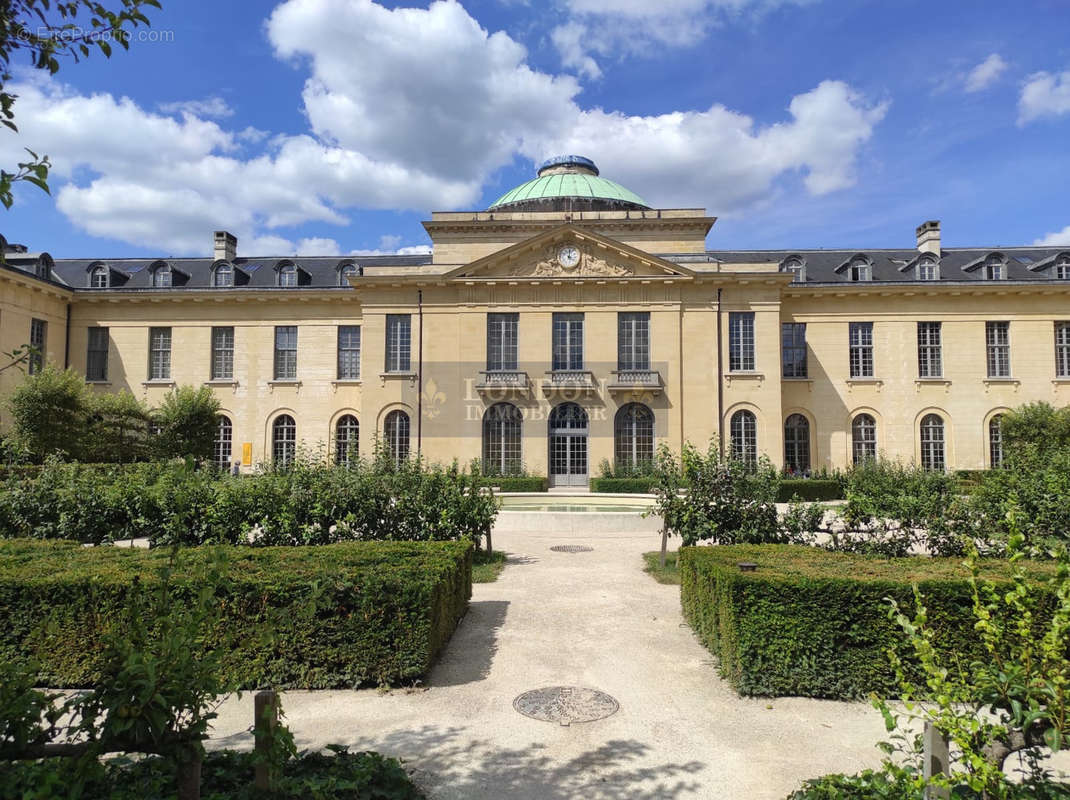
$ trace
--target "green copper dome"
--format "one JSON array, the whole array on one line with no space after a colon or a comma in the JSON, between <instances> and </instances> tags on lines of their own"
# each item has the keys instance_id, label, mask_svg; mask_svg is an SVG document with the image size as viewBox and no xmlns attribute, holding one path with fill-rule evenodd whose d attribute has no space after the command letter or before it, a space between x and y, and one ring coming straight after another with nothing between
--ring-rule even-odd
<instances>
[{"instance_id":1,"label":"green copper dome","mask_svg":"<svg viewBox=\"0 0 1070 800\"><path fill-rule=\"evenodd\" d=\"M638 195L613 181L600 177L594 162L581 156L560 156L547 161L538 169L538 177L514 188L500 197L491 205L490 210L524 211L551 210L578 210L645 209L649 208L648 204Z\"/></svg>"}]
</instances>

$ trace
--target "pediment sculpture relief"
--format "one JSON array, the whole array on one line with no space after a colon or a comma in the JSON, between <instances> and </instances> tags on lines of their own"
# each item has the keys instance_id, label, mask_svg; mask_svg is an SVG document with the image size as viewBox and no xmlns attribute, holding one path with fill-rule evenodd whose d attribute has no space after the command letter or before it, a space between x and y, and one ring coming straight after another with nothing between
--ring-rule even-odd
<instances>
[{"instance_id":1,"label":"pediment sculpture relief","mask_svg":"<svg viewBox=\"0 0 1070 800\"><path fill-rule=\"evenodd\" d=\"M592 255L573 245L553 245L545 249L537 261L517 264L510 272L511 276L536 277L619 277L634 275L634 271L631 267L609 262L604 259Z\"/></svg>"}]
</instances>

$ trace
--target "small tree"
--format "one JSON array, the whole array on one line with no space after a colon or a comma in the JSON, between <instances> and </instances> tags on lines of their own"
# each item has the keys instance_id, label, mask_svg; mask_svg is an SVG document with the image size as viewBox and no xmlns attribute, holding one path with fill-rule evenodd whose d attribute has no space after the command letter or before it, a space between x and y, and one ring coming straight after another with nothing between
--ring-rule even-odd
<instances>
[{"instance_id":1,"label":"small tree","mask_svg":"<svg viewBox=\"0 0 1070 800\"><path fill-rule=\"evenodd\" d=\"M86 392L84 377L72 370L61 371L49 363L37 374L30 376L15 388L8 402L13 421L12 437L17 447L23 449L33 461L40 462L48 455L57 453L66 458L78 458L81 453L85 420Z\"/></svg>"},{"instance_id":2,"label":"small tree","mask_svg":"<svg viewBox=\"0 0 1070 800\"><path fill-rule=\"evenodd\" d=\"M119 393L88 394L87 411L88 428L83 456L86 461L102 463L125 463L143 460L148 456L148 423L151 415L144 405L127 390Z\"/></svg>"},{"instance_id":3,"label":"small tree","mask_svg":"<svg viewBox=\"0 0 1070 800\"><path fill-rule=\"evenodd\" d=\"M196 389L190 386L181 386L169 393L161 406L152 416L160 431L153 444L155 452L161 457L189 457L207 459L212 455L221 404L209 387L203 386Z\"/></svg>"},{"instance_id":4,"label":"small tree","mask_svg":"<svg viewBox=\"0 0 1070 800\"><path fill-rule=\"evenodd\" d=\"M1043 456L1052 451L1070 449L1070 406L1057 409L1045 402L1037 402L1023 405L1003 415L1000 422L1005 450L1008 460L1013 462L1015 458L1028 458L1034 455Z\"/></svg>"}]
</instances>

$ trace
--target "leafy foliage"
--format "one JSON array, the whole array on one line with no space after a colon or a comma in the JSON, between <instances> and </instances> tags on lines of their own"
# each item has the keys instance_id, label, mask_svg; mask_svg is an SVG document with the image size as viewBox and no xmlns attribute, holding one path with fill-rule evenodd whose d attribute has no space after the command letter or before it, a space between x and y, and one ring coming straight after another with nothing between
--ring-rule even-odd
<instances>
[{"instance_id":1,"label":"leafy foliage","mask_svg":"<svg viewBox=\"0 0 1070 800\"><path fill-rule=\"evenodd\" d=\"M157 453L164 457L211 459L221 405L210 387L180 386L168 393L159 409L153 415L153 421L160 427L153 446Z\"/></svg>"},{"instance_id":2,"label":"leafy foliage","mask_svg":"<svg viewBox=\"0 0 1070 800\"><path fill-rule=\"evenodd\" d=\"M81 433L86 419L86 391L84 377L73 370L61 371L49 363L39 372L18 384L7 401L12 418L12 438L16 448L39 460L49 455L58 454L65 458L78 457L81 452Z\"/></svg>"},{"instance_id":3,"label":"leafy foliage","mask_svg":"<svg viewBox=\"0 0 1070 800\"><path fill-rule=\"evenodd\" d=\"M164 602L161 594L148 604L131 600L139 592L162 592L160 570L171 561L168 552L114 547L83 548L74 543L19 540L0 543L0 659L33 670L38 684L59 687L95 687L109 674L119 674L112 665L129 663L130 675L122 691L134 692L150 678L137 659L155 652L162 660L178 648L193 645L177 634L163 639L156 636L189 608L210 607L217 616L208 630L202 626L199 634L217 657L205 665L176 666L168 679L204 683L209 669L221 686L327 688L406 682L424 676L464 613L471 593L471 543L352 543L313 548L188 548L181 551L181 568L170 573ZM122 702L144 713L147 733L168 722L155 716L151 692L146 695L104 695L98 705L115 710ZM217 588L203 576L223 552L225 561ZM142 621L129 620L129 609L137 609Z\"/></svg>"},{"instance_id":4,"label":"leafy foliage","mask_svg":"<svg viewBox=\"0 0 1070 800\"><path fill-rule=\"evenodd\" d=\"M913 585L918 584L930 601L930 619L940 635L941 652L956 653L964 660L983 658L983 645L974 629L970 584L962 574L958 559L909 558L887 559L872 556L830 552L809 546L681 547L679 557L684 615L705 645L717 656L721 673L743 695L788 695L848 699L864 698L873 691L896 695L902 685L886 656L889 650L897 651L907 682L920 687L925 679L920 662L886 611L885 597L903 604L913 602ZM1010 581L1013 571L1006 561L985 560L982 573L996 581ZM1051 573L1043 565L1032 565L1026 574L1039 578ZM742 572L738 566L741 561L757 564L756 572Z\"/></svg>"},{"instance_id":5,"label":"leafy foliage","mask_svg":"<svg viewBox=\"0 0 1070 800\"><path fill-rule=\"evenodd\" d=\"M56 74L64 58L76 62L95 51L106 57L111 57L113 42L128 49L131 29L150 23L143 10L150 7L160 8L158 0L122 0L115 11L93 0L8 0L0 8L0 123L17 132L13 107L18 97L5 89L11 78L11 59L18 50L27 52L33 67ZM49 193L47 182L50 163L47 156L42 157L27 149L31 160L19 164L16 173L0 170L0 202L8 209L13 203L13 184L23 180Z\"/></svg>"},{"instance_id":6,"label":"leafy foliage","mask_svg":"<svg viewBox=\"0 0 1070 800\"><path fill-rule=\"evenodd\" d=\"M840 500L845 498L845 480L812 478L808 479L790 479L784 478L780 482L777 498L778 502L789 502L795 499L806 501Z\"/></svg>"},{"instance_id":7,"label":"leafy foliage","mask_svg":"<svg viewBox=\"0 0 1070 800\"><path fill-rule=\"evenodd\" d=\"M650 477L599 477L590 479L590 491L598 493L614 493L647 494L653 493L656 483L656 478Z\"/></svg>"},{"instance_id":8,"label":"leafy foliage","mask_svg":"<svg viewBox=\"0 0 1070 800\"><path fill-rule=\"evenodd\" d=\"M548 487L546 478L534 476L485 476L479 482L480 486L494 487L503 492L546 492Z\"/></svg>"}]
</instances>

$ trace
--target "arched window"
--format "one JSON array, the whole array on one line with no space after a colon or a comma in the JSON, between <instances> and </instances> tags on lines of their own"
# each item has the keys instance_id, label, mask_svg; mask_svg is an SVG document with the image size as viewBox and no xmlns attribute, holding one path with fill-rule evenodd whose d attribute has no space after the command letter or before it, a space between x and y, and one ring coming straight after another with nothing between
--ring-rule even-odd
<instances>
[{"instance_id":1,"label":"arched window","mask_svg":"<svg viewBox=\"0 0 1070 800\"><path fill-rule=\"evenodd\" d=\"M733 457L744 462L750 466L757 464L757 428L756 417L751 411L741 410L732 415L730 422L731 452Z\"/></svg>"},{"instance_id":2,"label":"arched window","mask_svg":"<svg viewBox=\"0 0 1070 800\"><path fill-rule=\"evenodd\" d=\"M785 422L784 434L785 452L784 467L792 475L808 475L811 469L810 450L810 427L808 419L804 415L796 413L789 416Z\"/></svg>"},{"instance_id":3,"label":"arched window","mask_svg":"<svg viewBox=\"0 0 1070 800\"><path fill-rule=\"evenodd\" d=\"M290 415L281 415L274 420L272 427L272 457L276 466L285 468L292 464L296 454L296 423Z\"/></svg>"},{"instance_id":4,"label":"arched window","mask_svg":"<svg viewBox=\"0 0 1070 800\"><path fill-rule=\"evenodd\" d=\"M921 463L923 468L936 471L943 471L946 465L945 448L945 438L944 421L939 415L929 414L922 419L920 429L921 453Z\"/></svg>"},{"instance_id":5,"label":"arched window","mask_svg":"<svg viewBox=\"0 0 1070 800\"><path fill-rule=\"evenodd\" d=\"M520 474L522 467L521 437L522 431L522 415L517 407L509 403L498 403L487 409L483 417L483 470L486 475L509 475Z\"/></svg>"},{"instance_id":6,"label":"arched window","mask_svg":"<svg viewBox=\"0 0 1070 800\"><path fill-rule=\"evenodd\" d=\"M217 288L234 287L234 271L232 265L225 262L217 265L214 270L213 275L213 286Z\"/></svg>"},{"instance_id":7,"label":"arched window","mask_svg":"<svg viewBox=\"0 0 1070 800\"><path fill-rule=\"evenodd\" d=\"M339 270L339 286L349 286L349 278L359 275L357 266L351 263L348 263L341 266Z\"/></svg>"},{"instance_id":8,"label":"arched window","mask_svg":"<svg viewBox=\"0 0 1070 800\"><path fill-rule=\"evenodd\" d=\"M166 264L162 264L153 269L152 280L153 288L168 288L172 286L173 280L172 270L170 266Z\"/></svg>"},{"instance_id":9,"label":"arched window","mask_svg":"<svg viewBox=\"0 0 1070 800\"><path fill-rule=\"evenodd\" d=\"M100 265L93 268L90 275L90 288L100 289L109 287L109 271L108 266Z\"/></svg>"},{"instance_id":10,"label":"arched window","mask_svg":"<svg viewBox=\"0 0 1070 800\"><path fill-rule=\"evenodd\" d=\"M284 264L278 268L278 286L283 287L296 287L298 283L297 269L295 265L291 264Z\"/></svg>"},{"instance_id":11,"label":"arched window","mask_svg":"<svg viewBox=\"0 0 1070 800\"><path fill-rule=\"evenodd\" d=\"M988 280L1001 280L1005 278L1005 266L1003 257L997 254L993 254L986 259L985 266L985 278Z\"/></svg>"},{"instance_id":12,"label":"arched window","mask_svg":"<svg viewBox=\"0 0 1070 800\"><path fill-rule=\"evenodd\" d=\"M358 452L359 426L357 418L352 415L343 415L336 424L335 433L335 463L344 466L348 466L352 457L356 456Z\"/></svg>"},{"instance_id":13,"label":"arched window","mask_svg":"<svg viewBox=\"0 0 1070 800\"><path fill-rule=\"evenodd\" d=\"M1063 280L1070 280L1070 255L1063 255L1056 261L1054 273L1056 279Z\"/></svg>"},{"instance_id":14,"label":"arched window","mask_svg":"<svg viewBox=\"0 0 1070 800\"><path fill-rule=\"evenodd\" d=\"M853 464L860 465L868 461L875 460L877 456L877 432L875 419L870 414L859 414L852 420L852 454Z\"/></svg>"},{"instance_id":15,"label":"arched window","mask_svg":"<svg viewBox=\"0 0 1070 800\"><path fill-rule=\"evenodd\" d=\"M866 259L859 257L852 261L848 269L848 275L850 280L854 282L860 282L872 280L871 265Z\"/></svg>"},{"instance_id":16,"label":"arched window","mask_svg":"<svg viewBox=\"0 0 1070 800\"><path fill-rule=\"evenodd\" d=\"M939 279L939 266L935 259L931 258L924 258L917 264L917 276L919 281L935 281Z\"/></svg>"},{"instance_id":17,"label":"arched window","mask_svg":"<svg viewBox=\"0 0 1070 800\"><path fill-rule=\"evenodd\" d=\"M618 410L615 419L614 430L616 467L621 468L630 468L643 467L651 464L654 458L654 415L650 408L640 403L629 403Z\"/></svg>"},{"instance_id":18,"label":"arched window","mask_svg":"<svg viewBox=\"0 0 1070 800\"><path fill-rule=\"evenodd\" d=\"M409 457L410 445L410 419L407 413L396 409L387 415L384 424L384 434L389 453L394 460L399 463Z\"/></svg>"},{"instance_id":19,"label":"arched window","mask_svg":"<svg viewBox=\"0 0 1070 800\"><path fill-rule=\"evenodd\" d=\"M232 422L228 417L220 414L213 446L213 464L220 469L229 469L232 455Z\"/></svg>"},{"instance_id":20,"label":"arched window","mask_svg":"<svg viewBox=\"0 0 1070 800\"><path fill-rule=\"evenodd\" d=\"M996 469L1002 467L1004 459L1003 439L1002 430L1002 415L997 414L990 419L988 429L990 464L991 468Z\"/></svg>"},{"instance_id":21,"label":"arched window","mask_svg":"<svg viewBox=\"0 0 1070 800\"><path fill-rule=\"evenodd\" d=\"M805 273L805 266L802 260L798 257L793 256L785 260L782 267L783 271L792 273L793 277L793 282L803 282L806 280Z\"/></svg>"}]
</instances>

